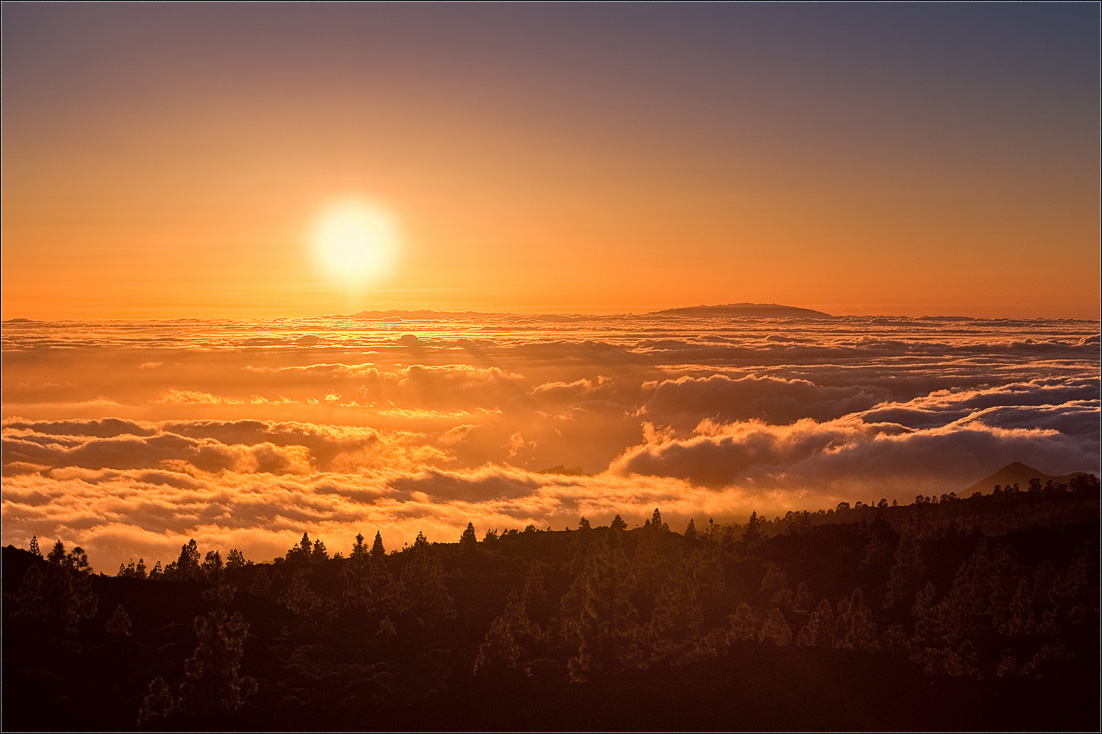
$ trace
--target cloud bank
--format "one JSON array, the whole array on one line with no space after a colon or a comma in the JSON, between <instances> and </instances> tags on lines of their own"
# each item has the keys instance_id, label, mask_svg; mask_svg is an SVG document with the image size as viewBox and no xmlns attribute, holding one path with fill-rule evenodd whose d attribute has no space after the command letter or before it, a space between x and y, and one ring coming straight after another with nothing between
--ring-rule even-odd
<instances>
[{"instance_id":1,"label":"cloud bank","mask_svg":"<svg viewBox=\"0 0 1102 734\"><path fill-rule=\"evenodd\" d=\"M170 561L190 536L211 547L238 547L261 561L283 552L306 530L340 551L356 533L381 529L393 548L422 530L433 540L454 540L469 520L479 528L574 526L582 515L603 524L617 512L638 523L657 505L671 522L741 520L752 510L773 514L832 506L839 501L898 499L960 490L1014 460L1053 474L1098 470L1100 398L1098 322L843 318L814 320L639 317L516 317L497 315L376 321L341 318L263 322L5 323L3 331L3 530L8 542L25 545L31 535L84 545L97 568L108 569L134 556Z\"/></svg>"}]
</instances>

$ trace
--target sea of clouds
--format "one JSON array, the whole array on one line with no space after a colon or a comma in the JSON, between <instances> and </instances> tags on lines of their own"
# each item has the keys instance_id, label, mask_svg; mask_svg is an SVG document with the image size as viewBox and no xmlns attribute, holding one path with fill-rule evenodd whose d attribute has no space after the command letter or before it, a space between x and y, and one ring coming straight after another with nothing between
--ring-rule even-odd
<instances>
[{"instance_id":1,"label":"sea of clouds","mask_svg":"<svg viewBox=\"0 0 1102 734\"><path fill-rule=\"evenodd\" d=\"M257 561L281 555L306 531L345 553L356 533L380 530L392 549L423 530L430 540L455 540L469 520L479 529L574 527L582 516L604 525L617 512L634 525L658 507L676 530L689 520L742 521L754 509L771 517L789 510L829 508L841 501L913 500L915 496L959 491L1015 460L1050 474L1099 471L1100 355L1098 322L916 318L735 319L701 316L540 316L416 314L414 318L343 318L262 321L7 322L3 323L3 542L26 546L31 536L84 546L97 569L108 571L130 558L169 561L192 536L203 549L237 547Z\"/></svg>"}]
</instances>

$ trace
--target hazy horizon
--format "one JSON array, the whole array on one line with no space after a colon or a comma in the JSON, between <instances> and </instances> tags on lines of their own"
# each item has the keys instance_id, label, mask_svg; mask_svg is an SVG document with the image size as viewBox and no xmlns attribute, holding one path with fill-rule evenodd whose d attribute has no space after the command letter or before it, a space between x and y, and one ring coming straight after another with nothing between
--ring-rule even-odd
<instances>
[{"instance_id":1,"label":"hazy horizon","mask_svg":"<svg viewBox=\"0 0 1102 734\"><path fill-rule=\"evenodd\" d=\"M377 320L377 315L406 315L437 314L443 316L513 316L581 318L592 317L605 318L650 316L665 312L699 308L706 309L733 306L768 306L818 311L826 318L840 319L849 318L955 319L981 321L1073 321L1089 323L1102 323L1099 318L1072 317L988 315L984 316L965 313L945 313L918 310L908 313L846 311L828 312L798 304L731 302L674 305L633 311L599 310L590 311L541 309L459 310L407 307L388 307L384 304L368 309L346 312L291 315L287 314L255 317L220 315L194 316L187 315L138 317L121 315L90 318L16 316L0 318L0 323L26 321L46 323L53 322L176 321L254 321L258 322L336 318L359 318L368 322ZM730 318L746 318L739 315ZM789 318L802 318L795 315Z\"/></svg>"}]
</instances>

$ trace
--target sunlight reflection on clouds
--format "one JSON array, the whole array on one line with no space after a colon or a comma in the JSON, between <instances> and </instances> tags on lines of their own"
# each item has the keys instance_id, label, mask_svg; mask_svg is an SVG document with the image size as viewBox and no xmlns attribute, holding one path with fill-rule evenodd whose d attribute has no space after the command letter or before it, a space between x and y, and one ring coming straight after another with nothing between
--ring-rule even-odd
<instances>
[{"instance_id":1,"label":"sunlight reflection on clouds","mask_svg":"<svg viewBox=\"0 0 1102 734\"><path fill-rule=\"evenodd\" d=\"M436 316L419 320L379 321L344 318L252 322L194 321L75 323L6 322L3 331L3 530L13 543L31 536L82 543L100 568L137 555L167 559L191 535L217 545L236 544L260 559L282 551L306 528L339 549L356 533L379 527L397 543L423 530L432 539L453 539L470 519L480 528L573 526L582 514L603 523L618 511L630 522L642 521L657 504L671 521L740 519L754 509L772 514L830 506L840 500L912 499L916 495L960 490L1013 460L1050 472L1099 471L1099 343L1097 322L843 318L806 320L641 317Z\"/></svg>"}]
</instances>

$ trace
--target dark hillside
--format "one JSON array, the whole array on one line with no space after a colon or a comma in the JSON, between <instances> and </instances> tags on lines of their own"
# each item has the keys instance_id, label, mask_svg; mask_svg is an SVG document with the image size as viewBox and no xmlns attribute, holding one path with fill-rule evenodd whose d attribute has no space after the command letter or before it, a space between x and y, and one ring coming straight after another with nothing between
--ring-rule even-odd
<instances>
[{"instance_id":1,"label":"dark hillside","mask_svg":"<svg viewBox=\"0 0 1102 734\"><path fill-rule=\"evenodd\" d=\"M123 569L114 577L91 573L78 549L51 551L47 559L10 546L4 549L3 726L9 730L107 730L148 729L329 730L1096 730L1099 724L1099 493L1094 477L1059 485L969 497L920 498L913 506L846 507L729 527L712 525L681 534L669 529L658 512L642 528L591 527L584 520L576 530L464 534L459 543L418 543L397 553L363 541L338 558L307 537L274 563L252 563L187 546L169 567Z\"/></svg>"}]
</instances>

